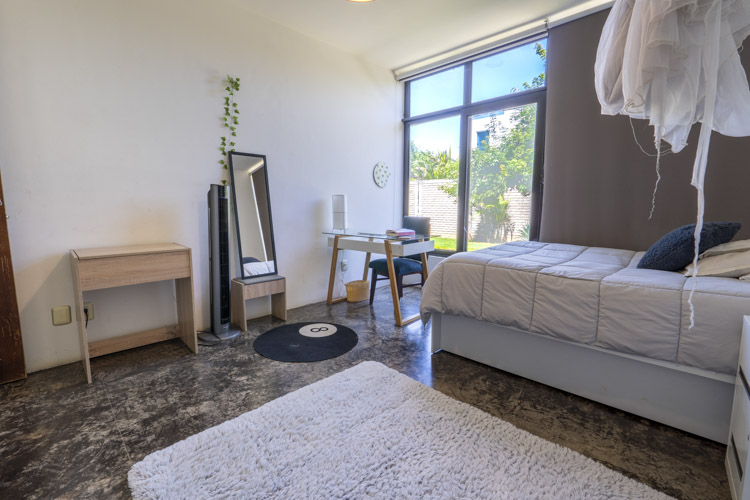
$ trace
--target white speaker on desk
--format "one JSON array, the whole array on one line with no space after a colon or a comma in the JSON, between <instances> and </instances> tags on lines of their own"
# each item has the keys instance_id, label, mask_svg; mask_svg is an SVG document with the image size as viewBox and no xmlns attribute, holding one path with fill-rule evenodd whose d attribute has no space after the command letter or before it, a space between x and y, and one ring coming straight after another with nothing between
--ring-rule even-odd
<instances>
[{"instance_id":1,"label":"white speaker on desk","mask_svg":"<svg viewBox=\"0 0 750 500\"><path fill-rule=\"evenodd\" d=\"M332 211L333 231L345 231L348 225L347 216L347 200L346 195L332 195Z\"/></svg>"}]
</instances>

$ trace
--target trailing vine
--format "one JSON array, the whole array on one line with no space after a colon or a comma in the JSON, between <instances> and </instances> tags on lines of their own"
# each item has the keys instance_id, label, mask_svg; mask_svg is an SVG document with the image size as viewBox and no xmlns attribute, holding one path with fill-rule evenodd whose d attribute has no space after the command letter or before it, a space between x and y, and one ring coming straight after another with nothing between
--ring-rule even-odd
<instances>
[{"instance_id":1,"label":"trailing vine","mask_svg":"<svg viewBox=\"0 0 750 500\"><path fill-rule=\"evenodd\" d=\"M226 81L227 85L225 89L227 93L224 99L223 127L229 129L230 137L228 144L226 135L221 137L221 144L219 149L221 153L221 158L219 162L225 170L229 170L227 153L236 151L234 150L235 143L233 139L237 136L236 130L239 123L238 116L240 113L238 106L234 99L235 92L238 92L240 88L240 77L234 78L228 75ZM222 179L223 184L227 186L227 179Z\"/></svg>"}]
</instances>

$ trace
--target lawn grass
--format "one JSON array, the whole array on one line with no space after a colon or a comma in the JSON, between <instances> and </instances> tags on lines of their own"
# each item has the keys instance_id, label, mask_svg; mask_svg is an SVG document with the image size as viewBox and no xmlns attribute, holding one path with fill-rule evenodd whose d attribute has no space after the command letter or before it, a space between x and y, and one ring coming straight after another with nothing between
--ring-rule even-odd
<instances>
[{"instance_id":1,"label":"lawn grass","mask_svg":"<svg viewBox=\"0 0 750 500\"><path fill-rule=\"evenodd\" d=\"M435 249L441 249L455 251L456 249L456 239L454 238L434 237L436 238L431 238L435 243ZM498 243L477 242L471 241L467 244L468 248L468 251L472 251L497 245Z\"/></svg>"}]
</instances>

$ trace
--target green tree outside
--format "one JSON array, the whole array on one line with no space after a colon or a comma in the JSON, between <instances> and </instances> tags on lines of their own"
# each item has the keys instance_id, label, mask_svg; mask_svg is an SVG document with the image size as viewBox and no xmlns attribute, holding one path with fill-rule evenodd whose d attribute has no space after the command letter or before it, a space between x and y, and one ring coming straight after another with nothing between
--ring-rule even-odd
<instances>
[{"instance_id":1,"label":"green tree outside","mask_svg":"<svg viewBox=\"0 0 750 500\"><path fill-rule=\"evenodd\" d=\"M410 145L410 176L412 180L458 180L458 161L452 158L452 153L450 149L440 152L435 152L420 150L411 140Z\"/></svg>"}]
</instances>

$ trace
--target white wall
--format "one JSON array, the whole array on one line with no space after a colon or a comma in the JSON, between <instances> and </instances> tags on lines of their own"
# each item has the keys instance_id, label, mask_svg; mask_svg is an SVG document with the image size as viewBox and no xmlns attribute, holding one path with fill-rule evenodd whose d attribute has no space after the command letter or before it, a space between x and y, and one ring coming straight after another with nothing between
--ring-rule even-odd
<instances>
[{"instance_id":1,"label":"white wall","mask_svg":"<svg viewBox=\"0 0 750 500\"><path fill-rule=\"evenodd\" d=\"M222 79L228 73L241 78L242 87L237 97L241 112L237 151L267 154L279 271L288 278L287 304L291 308L325 299L331 254L320 232L330 226L330 195L348 193L351 225L380 231L400 217L400 180L402 92L387 69L368 67L350 55L248 13L229 1L169 0L0 0L0 158L27 366L30 372L80 359L76 324L52 327L50 307L74 303L69 260L70 248L175 241L193 248L197 327L209 326L206 191L223 177L217 162L223 95ZM90 341L175 322L173 287L166 283L93 292L86 296L95 302L96 318L89 323ZM377 161L386 161L395 172L386 190L374 186L370 172ZM347 251L350 268L345 280L361 278L362 256Z\"/></svg>"}]
</instances>

